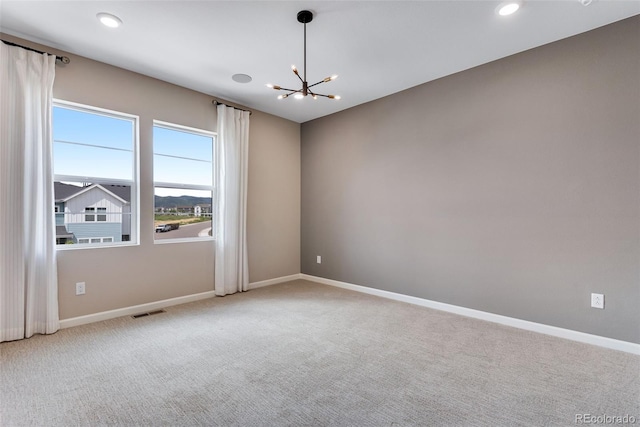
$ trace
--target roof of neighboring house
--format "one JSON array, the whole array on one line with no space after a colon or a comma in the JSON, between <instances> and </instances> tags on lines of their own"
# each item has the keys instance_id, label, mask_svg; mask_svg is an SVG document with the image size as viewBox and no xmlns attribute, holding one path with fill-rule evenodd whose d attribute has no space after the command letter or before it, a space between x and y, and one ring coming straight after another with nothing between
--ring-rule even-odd
<instances>
[{"instance_id":1,"label":"roof of neighboring house","mask_svg":"<svg viewBox=\"0 0 640 427\"><path fill-rule=\"evenodd\" d=\"M56 228L56 238L72 238L75 236L71 233L69 233L64 225L57 225Z\"/></svg>"},{"instance_id":2,"label":"roof of neighboring house","mask_svg":"<svg viewBox=\"0 0 640 427\"><path fill-rule=\"evenodd\" d=\"M110 192L126 202L131 202L131 188L128 186L120 185L98 184L90 184L87 186L82 187L75 185L67 184L60 182L54 182L54 195L56 202L61 202L73 197L78 194L87 190L91 187L99 187Z\"/></svg>"},{"instance_id":3,"label":"roof of neighboring house","mask_svg":"<svg viewBox=\"0 0 640 427\"><path fill-rule=\"evenodd\" d=\"M102 187L108 190L122 199L128 202L132 201L131 200L131 187L122 185L115 185L101 184Z\"/></svg>"},{"instance_id":4,"label":"roof of neighboring house","mask_svg":"<svg viewBox=\"0 0 640 427\"><path fill-rule=\"evenodd\" d=\"M65 184L60 182L54 182L54 197L56 201L61 201L69 197L82 190L82 188L74 185Z\"/></svg>"}]
</instances>

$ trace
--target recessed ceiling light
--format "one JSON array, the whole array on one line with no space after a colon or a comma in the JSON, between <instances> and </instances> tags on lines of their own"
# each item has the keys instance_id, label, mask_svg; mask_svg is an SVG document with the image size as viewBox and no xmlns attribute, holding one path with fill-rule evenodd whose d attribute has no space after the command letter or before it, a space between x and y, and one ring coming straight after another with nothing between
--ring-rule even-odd
<instances>
[{"instance_id":1,"label":"recessed ceiling light","mask_svg":"<svg viewBox=\"0 0 640 427\"><path fill-rule=\"evenodd\" d=\"M512 1L511 2L507 2L500 4L496 10L497 12L500 16L507 16L512 14L518 11L521 6L521 2L517 1Z\"/></svg>"},{"instance_id":2,"label":"recessed ceiling light","mask_svg":"<svg viewBox=\"0 0 640 427\"><path fill-rule=\"evenodd\" d=\"M235 74L232 76L232 80L239 83L248 83L252 81L252 77L248 75L244 74Z\"/></svg>"},{"instance_id":3,"label":"recessed ceiling light","mask_svg":"<svg viewBox=\"0 0 640 427\"><path fill-rule=\"evenodd\" d=\"M122 20L116 16L108 13L98 13L96 16L102 24L110 28L115 28L119 27L122 23Z\"/></svg>"}]
</instances>

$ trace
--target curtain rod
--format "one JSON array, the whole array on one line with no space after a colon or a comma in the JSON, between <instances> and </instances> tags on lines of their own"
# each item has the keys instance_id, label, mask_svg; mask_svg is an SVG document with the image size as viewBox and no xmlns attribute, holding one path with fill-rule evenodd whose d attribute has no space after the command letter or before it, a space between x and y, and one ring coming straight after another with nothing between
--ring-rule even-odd
<instances>
[{"instance_id":1,"label":"curtain rod","mask_svg":"<svg viewBox=\"0 0 640 427\"><path fill-rule=\"evenodd\" d=\"M21 45L11 42L4 40L1 41L7 45L19 47L30 51L32 51L41 54L54 55L47 52L40 51L32 48ZM63 56L55 55L56 59L60 61L64 64L69 64L70 60L68 56Z\"/></svg>"},{"instance_id":2,"label":"curtain rod","mask_svg":"<svg viewBox=\"0 0 640 427\"><path fill-rule=\"evenodd\" d=\"M233 108L237 110L248 112L252 115L252 111L251 110L247 110L232 106L222 103L214 99L213 102L212 100L213 105L222 105Z\"/></svg>"}]
</instances>

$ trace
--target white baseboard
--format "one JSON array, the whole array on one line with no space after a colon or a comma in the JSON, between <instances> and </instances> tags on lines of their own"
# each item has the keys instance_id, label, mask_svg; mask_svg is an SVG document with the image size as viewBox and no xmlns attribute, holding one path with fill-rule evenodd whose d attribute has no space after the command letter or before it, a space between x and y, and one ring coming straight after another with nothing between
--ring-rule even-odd
<instances>
[{"instance_id":1,"label":"white baseboard","mask_svg":"<svg viewBox=\"0 0 640 427\"><path fill-rule=\"evenodd\" d=\"M61 330L62 329L102 321L124 316L132 315L160 309L172 306L196 301L209 298L215 297L215 291L209 291L203 293L195 294L143 304L127 307L61 320L60 325ZM262 287L299 279L302 275L297 274L251 283L248 286L250 290Z\"/></svg>"},{"instance_id":2,"label":"white baseboard","mask_svg":"<svg viewBox=\"0 0 640 427\"><path fill-rule=\"evenodd\" d=\"M267 286L273 285L290 281L300 279L302 274L298 273L299 274L295 274L267 280L255 282L249 284L249 290Z\"/></svg>"},{"instance_id":3,"label":"white baseboard","mask_svg":"<svg viewBox=\"0 0 640 427\"><path fill-rule=\"evenodd\" d=\"M66 319L60 320L60 328L62 329L111 319L119 317L137 314L160 309L172 306L196 301L214 297L215 295L214 291L205 292L179 297L138 305L117 309Z\"/></svg>"},{"instance_id":4,"label":"white baseboard","mask_svg":"<svg viewBox=\"0 0 640 427\"><path fill-rule=\"evenodd\" d=\"M453 305L425 299L367 287L338 281L304 274L300 274L300 278L306 280L390 299L452 313L464 316L492 322L521 329L571 340L630 353L640 355L640 344L633 343L585 333L524 320L481 311Z\"/></svg>"},{"instance_id":5,"label":"white baseboard","mask_svg":"<svg viewBox=\"0 0 640 427\"><path fill-rule=\"evenodd\" d=\"M634 354L640 355L640 344L633 343L585 333L491 313L401 294L304 274L299 273L287 276L250 283L249 290L300 279L350 290L443 311L535 332L580 342ZM215 291L210 291L202 293L195 294L133 306L82 316L60 320L60 328L62 329L154 310L214 297Z\"/></svg>"}]
</instances>

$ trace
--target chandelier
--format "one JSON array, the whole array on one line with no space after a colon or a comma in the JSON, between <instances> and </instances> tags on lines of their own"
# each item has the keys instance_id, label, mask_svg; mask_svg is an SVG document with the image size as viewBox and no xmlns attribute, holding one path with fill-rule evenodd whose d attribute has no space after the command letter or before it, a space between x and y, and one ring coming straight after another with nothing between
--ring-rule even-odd
<instances>
[{"instance_id":1,"label":"chandelier","mask_svg":"<svg viewBox=\"0 0 640 427\"><path fill-rule=\"evenodd\" d=\"M306 24L313 20L313 13L307 10L298 12L297 17L298 22L304 24L304 61L303 78L294 64L291 68L293 72L302 83L301 89L289 89L277 85L267 84L267 87L277 90L288 92L284 94L279 95L277 99L283 99L293 95L297 99L302 99L308 95L315 99L320 96L332 99L340 99L340 96L336 95L326 95L317 93L311 90L311 88L323 83L334 80L339 76L333 75L310 85L307 83L306 48Z\"/></svg>"}]
</instances>

